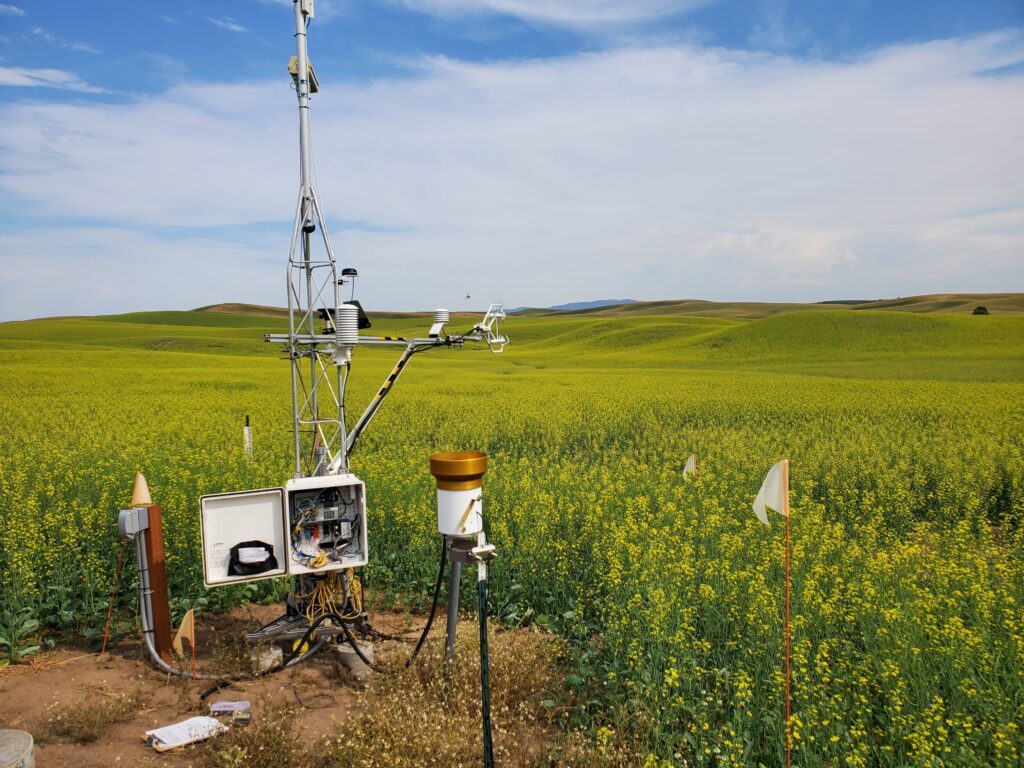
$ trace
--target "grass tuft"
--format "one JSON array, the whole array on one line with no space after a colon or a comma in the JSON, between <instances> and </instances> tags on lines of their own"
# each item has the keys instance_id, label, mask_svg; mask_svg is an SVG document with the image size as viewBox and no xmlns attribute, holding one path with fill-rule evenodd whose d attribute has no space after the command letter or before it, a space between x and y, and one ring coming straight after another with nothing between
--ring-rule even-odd
<instances>
[{"instance_id":1,"label":"grass tuft","mask_svg":"<svg viewBox=\"0 0 1024 768\"><path fill-rule=\"evenodd\" d=\"M52 728L53 732L59 736L79 744L87 744L95 742L108 727L116 723L129 721L142 704L143 697L140 691L126 693L100 688L74 704L55 711Z\"/></svg>"},{"instance_id":2,"label":"grass tuft","mask_svg":"<svg viewBox=\"0 0 1024 768\"><path fill-rule=\"evenodd\" d=\"M223 734L202 743L196 763L196 768L280 768L295 768L308 764L298 730L300 711L288 705L278 704L261 707L261 715L246 726L235 726Z\"/></svg>"},{"instance_id":3,"label":"grass tuft","mask_svg":"<svg viewBox=\"0 0 1024 768\"><path fill-rule=\"evenodd\" d=\"M425 646L413 666L405 668L402 661L408 649L391 650L395 657L384 660L394 672L377 677L361 695L361 702L355 706L356 715L342 725L337 736L325 743L321 764L341 768L437 766L479 766L482 754L480 699L480 670L476 630L468 624L460 629L452 678L446 683L443 673L443 641L439 638ZM492 729L496 763L507 768L542 764L555 733L552 710L544 704L556 684L558 646L550 635L528 631L492 632L490 641Z\"/></svg>"}]
</instances>

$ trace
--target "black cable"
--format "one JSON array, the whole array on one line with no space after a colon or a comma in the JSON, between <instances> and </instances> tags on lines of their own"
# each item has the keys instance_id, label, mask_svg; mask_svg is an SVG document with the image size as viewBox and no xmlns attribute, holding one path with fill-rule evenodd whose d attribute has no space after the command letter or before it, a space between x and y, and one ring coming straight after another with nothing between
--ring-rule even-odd
<instances>
[{"instance_id":1,"label":"black cable","mask_svg":"<svg viewBox=\"0 0 1024 768\"><path fill-rule=\"evenodd\" d=\"M360 629L361 634L366 637L379 641L391 641L405 643L411 643L415 642L412 638L404 637L400 635L385 633L376 630L367 624L365 629Z\"/></svg>"},{"instance_id":2,"label":"black cable","mask_svg":"<svg viewBox=\"0 0 1024 768\"><path fill-rule=\"evenodd\" d=\"M310 635L310 631L308 629L302 640L294 646L292 652L278 664L264 672L253 674L241 674L225 678L215 683L200 694L200 699L204 700L221 689L229 687L236 682L254 679L276 673L291 665L291 662L298 663L319 651L325 643L320 641L310 647L296 659L297 651L305 645Z\"/></svg>"},{"instance_id":3,"label":"black cable","mask_svg":"<svg viewBox=\"0 0 1024 768\"><path fill-rule=\"evenodd\" d=\"M203 700L222 689L231 685L238 680L224 680L213 684L200 695L200 699Z\"/></svg>"},{"instance_id":4,"label":"black cable","mask_svg":"<svg viewBox=\"0 0 1024 768\"><path fill-rule=\"evenodd\" d=\"M307 628L301 640L294 644L291 650L287 655L282 657L282 661L264 672L253 675L245 674L236 675L218 682L211 686L200 695L200 699L204 700L210 695L225 687L230 686L232 683L265 676L279 672L288 666L299 654L300 649L307 644L313 632L325 619L333 616L333 614L326 614L319 617ZM323 645L322 641L302 652L301 657L309 656L319 650Z\"/></svg>"},{"instance_id":5,"label":"black cable","mask_svg":"<svg viewBox=\"0 0 1024 768\"><path fill-rule=\"evenodd\" d=\"M446 537L442 536L441 555L438 576L435 584L431 609L428 618L427 622L414 650L404 665L409 667L420 651L428 635L435 617L438 604L441 587L444 577L445 569L447 561L447 542Z\"/></svg>"},{"instance_id":6,"label":"black cable","mask_svg":"<svg viewBox=\"0 0 1024 768\"><path fill-rule=\"evenodd\" d=\"M300 654L300 650L306 645L317 628L327 619L331 619L340 626L348 642L360 660L373 670L379 672L385 671L370 661L362 651L351 632L345 619L335 613L327 613L320 616L310 624L299 641L293 644L291 651L283 657L280 663L262 673L255 675L237 675L218 682L208 688L200 695L200 699L204 700L214 693L237 682L276 673L289 666L297 657L301 659L312 655L323 646L323 641L317 643L305 652ZM419 653L429 633L435 618L447 561L447 540L442 536L441 554L438 575L435 585L431 609L427 622L414 650L405 664L407 668ZM407 639L384 635L371 631L374 635L382 639L406 640ZM489 694L488 697L488 726L487 731L489 736ZM486 606L484 606L484 621L486 621ZM486 656L486 647L481 650ZM346 608L349 599L346 594Z\"/></svg>"},{"instance_id":7,"label":"black cable","mask_svg":"<svg viewBox=\"0 0 1024 768\"><path fill-rule=\"evenodd\" d=\"M360 660L374 671L379 672L384 671L377 666L365 656L345 622L334 614L330 614L339 620L340 625L347 640Z\"/></svg>"},{"instance_id":8,"label":"black cable","mask_svg":"<svg viewBox=\"0 0 1024 768\"><path fill-rule=\"evenodd\" d=\"M345 619L337 613L331 612L321 615L310 624L301 641L294 645L288 657L284 659L278 667L268 672L276 672L288 665L295 656L299 649L303 647L317 627L327 619L334 621L342 630L347 640L360 660L375 671L382 672L381 668L377 667L365 656L351 632ZM345 608L350 606L350 598L346 593Z\"/></svg>"},{"instance_id":9,"label":"black cable","mask_svg":"<svg viewBox=\"0 0 1024 768\"><path fill-rule=\"evenodd\" d=\"M276 672L283 669L298 655L301 648L307 644L313 633L325 619L333 616L333 614L324 614L319 617L313 622L308 627L300 641L294 643L291 650L287 656L283 657L281 662L275 667L270 669L267 674Z\"/></svg>"}]
</instances>

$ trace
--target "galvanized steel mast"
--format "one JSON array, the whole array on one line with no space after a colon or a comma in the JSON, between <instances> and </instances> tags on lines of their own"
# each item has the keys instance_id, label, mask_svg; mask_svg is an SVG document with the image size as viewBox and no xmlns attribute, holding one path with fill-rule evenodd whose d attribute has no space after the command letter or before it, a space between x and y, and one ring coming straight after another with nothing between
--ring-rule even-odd
<instances>
[{"instance_id":1,"label":"galvanized steel mast","mask_svg":"<svg viewBox=\"0 0 1024 768\"><path fill-rule=\"evenodd\" d=\"M348 464L345 448L344 389L348 366L347 357L336 359L338 349L337 310L340 300L336 263L313 178L310 124L310 96L317 88L309 61L307 42L307 27L314 14L312 0L294 0L296 51L295 67L290 67L297 95L299 112L300 187L290 249L287 281L288 289L289 332L286 349L291 361L294 453L294 476L324 474L333 462L337 471L347 472ZM322 255L314 255L312 236L319 229L323 245ZM323 320L325 328L317 329L317 320ZM322 315L319 308L327 308L328 314Z\"/></svg>"}]
</instances>

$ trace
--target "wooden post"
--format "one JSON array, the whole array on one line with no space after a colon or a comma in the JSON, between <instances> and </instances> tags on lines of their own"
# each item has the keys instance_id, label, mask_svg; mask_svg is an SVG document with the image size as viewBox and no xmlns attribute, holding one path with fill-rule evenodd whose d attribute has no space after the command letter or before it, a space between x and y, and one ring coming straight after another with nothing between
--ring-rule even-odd
<instances>
[{"instance_id":1,"label":"wooden post","mask_svg":"<svg viewBox=\"0 0 1024 768\"><path fill-rule=\"evenodd\" d=\"M168 663L172 663L171 650L172 646L168 591L161 509L160 504L146 504L148 511L149 526L144 535L144 545L148 563L154 638L155 648L159 656Z\"/></svg>"}]
</instances>

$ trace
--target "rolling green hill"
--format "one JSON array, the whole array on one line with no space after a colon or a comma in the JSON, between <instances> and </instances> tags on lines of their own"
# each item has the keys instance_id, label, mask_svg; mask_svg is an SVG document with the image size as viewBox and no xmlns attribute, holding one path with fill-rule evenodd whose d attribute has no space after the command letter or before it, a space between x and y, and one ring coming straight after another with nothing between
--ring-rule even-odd
<instances>
[{"instance_id":1,"label":"rolling green hill","mask_svg":"<svg viewBox=\"0 0 1024 768\"><path fill-rule=\"evenodd\" d=\"M818 305L812 310L774 313L755 319L687 314L609 315L602 312L514 316L507 326L513 341L504 355L486 364L498 370L615 367L659 368L758 369L847 377L1015 381L1024 379L1024 316L975 316L926 312L885 311ZM265 333L285 331L284 318L259 311L249 314L239 311L146 312L88 318L57 318L0 324L0 349L77 348L130 349L161 352L276 357L279 349L262 341ZM382 335L424 335L431 319L425 314L384 313L372 315L373 331ZM470 327L476 316L454 316L450 328L453 332ZM391 359L390 350L368 350L368 360ZM478 355L486 351L466 348L461 354Z\"/></svg>"},{"instance_id":2,"label":"rolling green hill","mask_svg":"<svg viewBox=\"0 0 1024 768\"><path fill-rule=\"evenodd\" d=\"M885 309L911 312L971 314L976 307L985 306L991 314L1006 314L1017 315L1024 314L1024 293L997 293L995 294L936 294L871 302L859 305L854 309L865 310Z\"/></svg>"},{"instance_id":3,"label":"rolling green hill","mask_svg":"<svg viewBox=\"0 0 1024 768\"><path fill-rule=\"evenodd\" d=\"M800 311L836 311L891 310L903 312L969 314L979 305L985 306L993 314L1024 315L1024 293L965 294L935 294L884 300L841 300L808 304L797 303L715 302L699 300L676 300L629 303L567 312L558 312L542 309L527 309L517 314L531 316L563 315L610 316L686 315L709 317L725 317L751 319Z\"/></svg>"},{"instance_id":4,"label":"rolling green hill","mask_svg":"<svg viewBox=\"0 0 1024 768\"><path fill-rule=\"evenodd\" d=\"M746 323L702 340L694 352L716 359L729 358L747 360L769 358L841 359L914 355L945 355L949 354L1011 356L1024 354L1024 323L1020 318L941 315L912 315L883 311L845 312L828 311L785 314Z\"/></svg>"}]
</instances>

